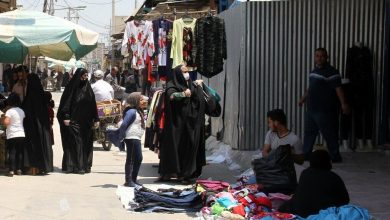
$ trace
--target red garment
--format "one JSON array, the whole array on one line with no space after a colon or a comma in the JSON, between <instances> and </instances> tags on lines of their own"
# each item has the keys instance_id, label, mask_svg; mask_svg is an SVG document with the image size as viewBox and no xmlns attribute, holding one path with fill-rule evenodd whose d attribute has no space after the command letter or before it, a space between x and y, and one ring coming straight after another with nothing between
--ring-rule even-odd
<instances>
[{"instance_id":1,"label":"red garment","mask_svg":"<svg viewBox=\"0 0 390 220\"><path fill-rule=\"evenodd\" d=\"M245 215L246 215L244 206L241 204L240 204L237 206L232 208L232 213L240 215L245 217Z\"/></svg>"},{"instance_id":2,"label":"red garment","mask_svg":"<svg viewBox=\"0 0 390 220\"><path fill-rule=\"evenodd\" d=\"M149 77L147 77L148 82L152 82L150 83L156 82L156 78L152 75L153 67L153 62L154 62L156 61L152 61L150 56L147 56L146 61L147 75Z\"/></svg>"}]
</instances>

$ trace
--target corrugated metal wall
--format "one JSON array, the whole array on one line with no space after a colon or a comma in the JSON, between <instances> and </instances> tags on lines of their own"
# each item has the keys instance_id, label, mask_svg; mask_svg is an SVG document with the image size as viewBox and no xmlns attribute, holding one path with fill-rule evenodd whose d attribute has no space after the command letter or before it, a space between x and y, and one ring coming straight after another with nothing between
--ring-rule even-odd
<instances>
[{"instance_id":1,"label":"corrugated metal wall","mask_svg":"<svg viewBox=\"0 0 390 220\"><path fill-rule=\"evenodd\" d=\"M303 136L304 109L297 106L299 99L308 85L308 73L314 64L314 49L320 47L327 47L330 57L330 63L338 69L344 75L345 64L347 49L357 42L361 42L372 50L374 61L374 74L376 93L376 110L375 137L376 141L378 132L377 126L381 117L383 82L384 25L385 9L385 0L290 0L286 1L262 2L248 2L225 12L220 15L225 20L227 32L228 54L224 72L210 80L210 85L223 95L224 91L223 81L227 78L224 129L223 141L234 148L242 150L253 150L261 147L267 130L266 112L274 108L283 108L287 114L290 128L299 135ZM213 119L213 131L214 135L223 128L221 119Z\"/></svg>"}]
</instances>

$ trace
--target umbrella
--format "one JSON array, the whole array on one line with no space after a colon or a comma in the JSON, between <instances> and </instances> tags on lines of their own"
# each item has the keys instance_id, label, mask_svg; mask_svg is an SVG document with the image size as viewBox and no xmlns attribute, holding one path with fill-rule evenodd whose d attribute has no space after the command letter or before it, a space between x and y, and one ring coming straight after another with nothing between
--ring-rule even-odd
<instances>
[{"instance_id":1,"label":"umbrella","mask_svg":"<svg viewBox=\"0 0 390 220\"><path fill-rule=\"evenodd\" d=\"M77 60L74 58L72 58L68 61L57 60L52 58L46 57L45 56L45 60L51 63L50 64L50 65L47 67L56 69L59 68L65 68L66 71L69 71L70 69L77 68L85 68L86 66L85 62L78 60Z\"/></svg>"},{"instance_id":2,"label":"umbrella","mask_svg":"<svg viewBox=\"0 0 390 220\"><path fill-rule=\"evenodd\" d=\"M74 54L77 60L84 56L97 47L98 34L81 26L61 18L53 16L41 12L19 9L12 11L0 14L0 62L7 63L22 63L27 55L36 56L46 56L60 60L70 60Z\"/></svg>"}]
</instances>

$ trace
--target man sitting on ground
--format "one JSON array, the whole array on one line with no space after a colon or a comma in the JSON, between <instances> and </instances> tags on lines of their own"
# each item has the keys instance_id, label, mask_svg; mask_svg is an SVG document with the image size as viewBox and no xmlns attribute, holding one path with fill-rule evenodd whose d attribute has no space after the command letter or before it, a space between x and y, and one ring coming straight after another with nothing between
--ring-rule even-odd
<instances>
[{"instance_id":1,"label":"man sitting on ground","mask_svg":"<svg viewBox=\"0 0 390 220\"><path fill-rule=\"evenodd\" d=\"M285 114L283 110L279 109L275 109L267 113L269 130L266 136L264 145L262 151L262 156L267 157L271 151L276 149L282 145L288 145L293 146L291 150L294 162L300 165L304 163L304 157L302 143L298 137L291 131L287 127L287 119Z\"/></svg>"}]
</instances>

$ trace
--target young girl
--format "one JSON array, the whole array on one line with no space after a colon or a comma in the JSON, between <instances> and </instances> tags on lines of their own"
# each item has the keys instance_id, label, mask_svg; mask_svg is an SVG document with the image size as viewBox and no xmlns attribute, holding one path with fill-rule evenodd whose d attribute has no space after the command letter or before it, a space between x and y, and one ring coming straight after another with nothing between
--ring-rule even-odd
<instances>
[{"instance_id":1,"label":"young girl","mask_svg":"<svg viewBox=\"0 0 390 220\"><path fill-rule=\"evenodd\" d=\"M6 145L8 150L9 156L9 172L8 176L12 177L15 171L18 176L22 174L21 170L23 166L23 153L25 141L25 134L23 125L23 121L25 117L25 113L20 107L21 103L19 95L15 93L11 93L7 100L7 104L9 108L6 112L3 120L3 124L7 127L6 132Z\"/></svg>"},{"instance_id":2,"label":"young girl","mask_svg":"<svg viewBox=\"0 0 390 220\"><path fill-rule=\"evenodd\" d=\"M137 182L138 185L137 178L138 174L143 157L142 156L141 139L145 131L145 125L143 109L147 108L148 102L147 97L143 96L140 92L134 92L129 95L126 101L126 107L123 112L123 121L118 130L108 130L108 136L111 142L113 142L116 146L120 146L120 141L124 139L126 144L127 154L125 168L125 186L134 187Z\"/></svg>"}]
</instances>

